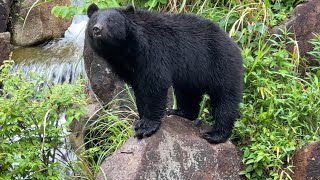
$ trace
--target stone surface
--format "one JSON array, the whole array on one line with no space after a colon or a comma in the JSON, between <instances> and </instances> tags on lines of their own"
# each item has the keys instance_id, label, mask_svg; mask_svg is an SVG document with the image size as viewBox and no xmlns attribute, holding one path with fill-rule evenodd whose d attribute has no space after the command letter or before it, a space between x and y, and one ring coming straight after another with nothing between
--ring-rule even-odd
<instances>
[{"instance_id":1,"label":"stone surface","mask_svg":"<svg viewBox=\"0 0 320 180\"><path fill-rule=\"evenodd\" d=\"M0 0L0 33L8 31L7 30L7 26L9 19L10 11L12 3L13 0Z\"/></svg>"},{"instance_id":2,"label":"stone surface","mask_svg":"<svg viewBox=\"0 0 320 180\"><path fill-rule=\"evenodd\" d=\"M293 180L319 180L320 178L320 141L316 141L318 142L315 142L305 146L301 149L297 151L294 157L294 164L295 168L294 169Z\"/></svg>"},{"instance_id":3,"label":"stone surface","mask_svg":"<svg viewBox=\"0 0 320 180\"><path fill-rule=\"evenodd\" d=\"M51 39L56 38L62 37L64 33L71 24L71 19L66 19L58 18L51 14L51 9L56 5L63 5L70 4L70 0L55 0L43 2L41 0L41 4L35 7L31 10L29 15L26 17L28 11L34 2L37 2L34 0L22 0L15 3L12 10L14 14L12 24L12 42L14 45L25 46L35 45L46 41ZM24 28L23 27L24 19L27 18Z\"/></svg>"},{"instance_id":4,"label":"stone surface","mask_svg":"<svg viewBox=\"0 0 320 180\"><path fill-rule=\"evenodd\" d=\"M199 136L208 130L209 126L199 123L192 122L176 116L171 116L164 119L160 129L151 137L140 140L132 137L117 151L103 162L101 169L97 177L98 180L106 179L111 180L143 180L147 179L186 180L204 180L219 179L232 180L241 179L239 172L242 167L241 158L238 151L234 145L229 141L225 143L216 145L211 145Z\"/></svg>"},{"instance_id":5,"label":"stone surface","mask_svg":"<svg viewBox=\"0 0 320 180\"><path fill-rule=\"evenodd\" d=\"M115 96L123 89L123 84L114 73L112 73L110 68L106 61L101 58L93 52L93 51L89 45L87 39L85 39L83 57L84 55L84 61L86 73L89 79L91 87L93 91L97 96L97 97L105 103L109 103L113 98Z\"/></svg>"},{"instance_id":6,"label":"stone surface","mask_svg":"<svg viewBox=\"0 0 320 180\"><path fill-rule=\"evenodd\" d=\"M310 65L319 65L314 59L313 61L311 56L306 53L312 50L312 45L308 41L314 38L313 32L316 33L320 33L320 25L319 21L320 17L320 0L310 0L303 4L298 5L291 14L287 20L286 20L279 26L272 28L270 32L272 34L280 34L279 28L283 28L285 27L290 28L291 32L295 33L295 37L298 42L300 57L306 57L311 60L309 62ZM292 52L294 51L294 47L289 45L288 49Z\"/></svg>"},{"instance_id":7,"label":"stone surface","mask_svg":"<svg viewBox=\"0 0 320 180\"><path fill-rule=\"evenodd\" d=\"M3 60L7 60L10 54L10 33L8 32L3 32L5 33L0 33L0 65L2 64Z\"/></svg>"},{"instance_id":8,"label":"stone surface","mask_svg":"<svg viewBox=\"0 0 320 180\"><path fill-rule=\"evenodd\" d=\"M89 120L93 121L97 119L97 112L103 107L97 102L92 102L86 106L86 113L79 119L81 120L73 120L71 124L70 125L70 129L72 133L69 135L69 139L71 146L75 151L77 153L82 152L85 148L85 144L86 126L87 128L89 124Z\"/></svg>"}]
</instances>

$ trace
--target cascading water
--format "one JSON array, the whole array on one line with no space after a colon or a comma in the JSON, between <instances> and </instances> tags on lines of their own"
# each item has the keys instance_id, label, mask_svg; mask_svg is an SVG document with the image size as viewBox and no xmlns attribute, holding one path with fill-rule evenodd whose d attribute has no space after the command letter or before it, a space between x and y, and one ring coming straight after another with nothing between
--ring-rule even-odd
<instances>
[{"instance_id":1,"label":"cascading water","mask_svg":"<svg viewBox=\"0 0 320 180\"><path fill-rule=\"evenodd\" d=\"M11 71L16 71L20 69L25 73L33 71L40 75L44 76L48 82L55 84L60 83L67 82L72 83L76 81L84 71L84 66L82 53L84 44L85 29L88 19L86 15L77 15L73 17L72 23L68 29L65 33L64 38L54 40L50 42L45 45L38 47L22 47L14 49L12 58L16 63ZM82 5L84 2L81 0L76 0L72 3L75 5Z\"/></svg>"},{"instance_id":2,"label":"cascading water","mask_svg":"<svg viewBox=\"0 0 320 180\"><path fill-rule=\"evenodd\" d=\"M12 69L12 73L21 69L25 74L32 71L44 77L50 85L52 83L54 84L67 82L68 83L74 83L78 78L82 76L86 77L84 71L83 51L85 34L85 30L88 19L86 15L77 15L73 17L72 23L64 35L64 38L54 40L44 45L36 47L20 47L13 50L12 59L16 62ZM68 161L76 159L76 155L70 151L70 146L67 139L63 139L64 143L59 149L60 155L55 155L56 159L62 162ZM61 114L59 120L59 124L64 124L66 121L65 114ZM82 0L74 0L73 5L81 5L85 2ZM72 172L67 171L68 175L72 175ZM66 130L63 134L69 134ZM61 163L62 166L68 163Z\"/></svg>"}]
</instances>

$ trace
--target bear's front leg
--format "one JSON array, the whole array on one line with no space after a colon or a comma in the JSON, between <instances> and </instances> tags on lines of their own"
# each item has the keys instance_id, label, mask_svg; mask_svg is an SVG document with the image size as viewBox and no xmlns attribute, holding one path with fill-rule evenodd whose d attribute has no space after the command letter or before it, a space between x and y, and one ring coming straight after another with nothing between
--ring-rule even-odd
<instances>
[{"instance_id":1,"label":"bear's front leg","mask_svg":"<svg viewBox=\"0 0 320 180\"><path fill-rule=\"evenodd\" d=\"M135 129L135 136L139 139L141 139L145 137L148 137L155 133L159 128L161 124L161 118L163 118L165 111L166 102L167 88L162 88L153 86L148 88L144 85L144 89L137 88L133 88L135 93L138 110L140 118L140 120L136 122L134 129Z\"/></svg>"}]
</instances>

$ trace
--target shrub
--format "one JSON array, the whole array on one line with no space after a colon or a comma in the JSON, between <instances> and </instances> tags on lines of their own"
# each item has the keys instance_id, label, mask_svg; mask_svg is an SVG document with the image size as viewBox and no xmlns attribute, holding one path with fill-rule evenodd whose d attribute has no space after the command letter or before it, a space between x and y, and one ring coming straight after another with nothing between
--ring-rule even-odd
<instances>
[{"instance_id":1,"label":"shrub","mask_svg":"<svg viewBox=\"0 0 320 180\"><path fill-rule=\"evenodd\" d=\"M243 160L247 167L242 173L249 179L290 179L290 174L292 171L292 156L296 149L306 143L320 138L320 133L319 129L320 123L320 83L317 75L307 72L303 80L298 74L299 58L296 54L289 53L286 49L287 44L296 44L295 41L289 38L289 34L285 29L282 35L277 35L277 41L269 40L263 41L259 41L258 48L254 49L249 48L243 49L243 54L245 61L245 83L244 100L241 106L241 117L236 124L234 139L244 154Z\"/></svg>"},{"instance_id":2,"label":"shrub","mask_svg":"<svg viewBox=\"0 0 320 180\"><path fill-rule=\"evenodd\" d=\"M0 68L0 81L4 85L0 92L0 166L0 178L7 179L60 179L66 173L62 171L64 161L66 161L65 152L61 152L66 134L66 130L70 122L75 119L79 119L84 112L85 96L83 92L83 82L78 80L76 84L66 84L52 85L48 84L38 75L31 73L27 75L20 72L10 73L13 61L7 61ZM61 123L65 116L66 123Z\"/></svg>"}]
</instances>

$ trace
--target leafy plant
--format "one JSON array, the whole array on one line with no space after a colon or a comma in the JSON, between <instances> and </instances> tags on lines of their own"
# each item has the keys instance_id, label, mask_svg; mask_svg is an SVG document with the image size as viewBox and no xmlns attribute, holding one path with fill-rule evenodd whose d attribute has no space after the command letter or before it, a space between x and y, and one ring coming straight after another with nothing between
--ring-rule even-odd
<instances>
[{"instance_id":1,"label":"leafy plant","mask_svg":"<svg viewBox=\"0 0 320 180\"><path fill-rule=\"evenodd\" d=\"M245 84L244 101L241 107L242 116L236 125L236 134L240 137L235 137L239 146L244 153L243 160L247 167L242 173L249 179L290 179L290 173L292 173L292 156L296 149L308 142L316 140L320 137L319 129L320 121L320 108L319 104L320 98L320 86L317 75L311 73L307 73L304 79L299 78L298 68L299 64L297 57L286 50L286 44L295 44L294 40L290 39L288 31L283 31L284 35L277 35L278 41L268 40L264 42L260 41L257 49L248 48L243 50L243 55L245 59Z\"/></svg>"},{"instance_id":2,"label":"leafy plant","mask_svg":"<svg viewBox=\"0 0 320 180\"><path fill-rule=\"evenodd\" d=\"M313 46L313 50L309 52L307 53L311 55L315 58L316 62L317 60L320 64L320 34L316 33L314 33L314 40L313 38L310 42Z\"/></svg>"},{"instance_id":3,"label":"leafy plant","mask_svg":"<svg viewBox=\"0 0 320 180\"><path fill-rule=\"evenodd\" d=\"M78 120L84 111L85 97L83 90L82 80L73 85L69 84L49 85L38 75L32 73L24 74L22 72L10 73L13 61L6 61L0 68L0 81L4 85L0 91L0 153L0 178L7 179L61 179L65 173L61 171L63 167L64 160L68 159L62 151L64 143L65 133L69 123L73 120ZM62 123L64 117L66 122Z\"/></svg>"},{"instance_id":4,"label":"leafy plant","mask_svg":"<svg viewBox=\"0 0 320 180\"><path fill-rule=\"evenodd\" d=\"M132 92L127 84L123 91L119 93L119 95L115 96L114 99L105 106L95 112L87 122L85 126L85 144L83 144L85 150L81 152L78 156L78 163L77 167L82 167L77 171L79 176L86 177L90 179L94 179L100 170L100 166L105 158L109 156L116 150L128 139L133 136L132 124L138 117L136 106ZM125 96L122 99L120 96L120 94Z\"/></svg>"},{"instance_id":5,"label":"leafy plant","mask_svg":"<svg viewBox=\"0 0 320 180\"><path fill-rule=\"evenodd\" d=\"M86 0L84 4L80 5L57 5L52 8L51 13L56 16L58 17L69 18L75 15L81 14L85 14L87 9L91 3L93 3L97 4L100 8L111 7L119 7L120 5L124 5L128 4L129 1L127 0L118 0L120 1L114 0Z\"/></svg>"}]
</instances>

